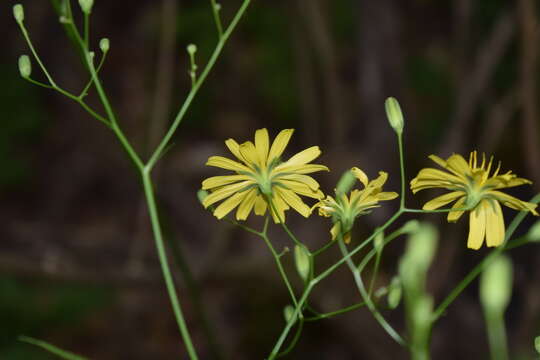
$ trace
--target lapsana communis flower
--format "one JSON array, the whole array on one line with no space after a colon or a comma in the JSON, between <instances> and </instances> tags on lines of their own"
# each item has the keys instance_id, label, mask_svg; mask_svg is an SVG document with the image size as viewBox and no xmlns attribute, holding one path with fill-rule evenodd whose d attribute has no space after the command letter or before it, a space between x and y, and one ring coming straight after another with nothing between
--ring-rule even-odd
<instances>
[{"instance_id":1,"label":"lapsana communis flower","mask_svg":"<svg viewBox=\"0 0 540 360\"><path fill-rule=\"evenodd\" d=\"M343 234L343 239L345 243L349 243L351 239L351 232L354 222L357 217L368 213L370 209L380 206L379 201L391 200L395 198L399 195L394 192L382 192L382 188L387 179L388 174L384 172L379 172L379 177L374 180L370 181L365 173L356 166L350 170L354 177L364 185L364 190L353 189L348 197L345 193L337 193L335 200L332 196L328 196L315 205L319 210L319 215L333 218L334 225L331 229L332 240L336 239L339 234Z\"/></svg>"},{"instance_id":2,"label":"lapsana communis flower","mask_svg":"<svg viewBox=\"0 0 540 360\"><path fill-rule=\"evenodd\" d=\"M477 159L477 151L472 151L467 162L460 154L454 154L446 160L434 155L428 157L448 172L433 168L423 168L411 182L411 190L415 193L421 190L431 188L443 188L452 191L427 202L422 208L426 210L433 210L455 201L452 209L457 209L448 213L448 222L455 222L463 215L465 207L470 209L470 225L467 246L472 249L480 249L485 237L488 247L498 246L503 243L505 234L505 227L501 204L520 211L525 210L537 215L536 204L523 201L498 190L531 183L529 180L518 177L510 171L499 175L500 163L494 172L490 175L492 169L493 157L487 163L485 153L479 167Z\"/></svg>"},{"instance_id":3,"label":"lapsana communis flower","mask_svg":"<svg viewBox=\"0 0 540 360\"><path fill-rule=\"evenodd\" d=\"M205 208L225 199L213 212L219 220L238 207L236 214L236 220L245 220L253 209L256 215L264 215L270 205L270 211L276 223L285 220L285 211L292 208L307 218L311 211L298 195L321 199L324 195L319 189L319 184L311 176L305 175L319 171L329 171L325 165L309 164L322 153L317 145L304 150L282 163L281 157L293 133L293 129L282 130L276 137L271 146L267 129L256 130L254 143L250 141L240 144L231 138L225 141L226 146L240 162L219 156L213 156L208 159L206 165L234 171L234 175L215 176L202 181L202 189L212 191L202 202Z\"/></svg>"}]
</instances>

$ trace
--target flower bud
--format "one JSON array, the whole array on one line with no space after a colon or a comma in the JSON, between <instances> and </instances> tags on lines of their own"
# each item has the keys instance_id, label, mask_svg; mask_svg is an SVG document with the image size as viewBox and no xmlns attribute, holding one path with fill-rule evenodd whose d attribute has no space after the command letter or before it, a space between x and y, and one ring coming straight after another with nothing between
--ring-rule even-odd
<instances>
[{"instance_id":1,"label":"flower bud","mask_svg":"<svg viewBox=\"0 0 540 360\"><path fill-rule=\"evenodd\" d=\"M106 53L109 51L110 45L110 40L107 38L102 38L99 43L100 50L104 53Z\"/></svg>"},{"instance_id":2,"label":"flower bud","mask_svg":"<svg viewBox=\"0 0 540 360\"><path fill-rule=\"evenodd\" d=\"M404 126L404 121L402 112L399 104L397 100L392 97L388 97L385 102L385 108L387 117L389 122L392 127L399 135L402 134Z\"/></svg>"},{"instance_id":3,"label":"flower bud","mask_svg":"<svg viewBox=\"0 0 540 360\"><path fill-rule=\"evenodd\" d=\"M417 267L422 271L427 271L434 257L437 245L438 237L437 229L433 225L426 223L422 223L416 232L410 235L409 238L406 251L406 255L410 260L413 266Z\"/></svg>"},{"instance_id":4,"label":"flower bud","mask_svg":"<svg viewBox=\"0 0 540 360\"><path fill-rule=\"evenodd\" d=\"M22 4L15 4L13 7L13 13L14 17L18 23L22 23L24 20L25 15L24 14L24 9Z\"/></svg>"},{"instance_id":5,"label":"flower bud","mask_svg":"<svg viewBox=\"0 0 540 360\"><path fill-rule=\"evenodd\" d=\"M79 4L83 13L88 14L90 14L93 6L94 1L92 0L79 0Z\"/></svg>"},{"instance_id":6,"label":"flower bud","mask_svg":"<svg viewBox=\"0 0 540 360\"><path fill-rule=\"evenodd\" d=\"M536 351L540 354L540 336L537 336L535 339L534 344L535 342L535 347Z\"/></svg>"},{"instance_id":7,"label":"flower bud","mask_svg":"<svg viewBox=\"0 0 540 360\"><path fill-rule=\"evenodd\" d=\"M416 337L420 339L425 340L429 334L429 330L431 327L432 322L433 304L433 298L428 295L423 295L412 305L413 307L411 312L412 318L413 327L413 331Z\"/></svg>"},{"instance_id":8,"label":"flower bud","mask_svg":"<svg viewBox=\"0 0 540 360\"><path fill-rule=\"evenodd\" d=\"M292 317L293 317L294 313L295 310L293 306L289 305L287 305L283 310L283 315L286 322L289 322Z\"/></svg>"},{"instance_id":9,"label":"flower bud","mask_svg":"<svg viewBox=\"0 0 540 360\"><path fill-rule=\"evenodd\" d=\"M336 194L339 198L342 194L348 193L350 191L354 184L356 180L356 178L351 171L347 170L342 175L336 186Z\"/></svg>"},{"instance_id":10,"label":"flower bud","mask_svg":"<svg viewBox=\"0 0 540 360\"><path fill-rule=\"evenodd\" d=\"M540 221L537 221L529 230L527 234L527 239L528 237L529 241L536 242L540 242Z\"/></svg>"},{"instance_id":11,"label":"flower bud","mask_svg":"<svg viewBox=\"0 0 540 360\"><path fill-rule=\"evenodd\" d=\"M25 78L29 78L31 74L32 70L32 67L30 59L27 55L22 55L19 57L18 64L19 70L21 77Z\"/></svg>"},{"instance_id":12,"label":"flower bud","mask_svg":"<svg viewBox=\"0 0 540 360\"><path fill-rule=\"evenodd\" d=\"M205 190L202 190L202 189L197 192L197 197L200 203L203 204L204 199L210 194Z\"/></svg>"},{"instance_id":13,"label":"flower bud","mask_svg":"<svg viewBox=\"0 0 540 360\"><path fill-rule=\"evenodd\" d=\"M305 246L296 245L294 249L295 264L298 273L303 280L306 282L310 274L310 269L311 265L310 256Z\"/></svg>"},{"instance_id":14,"label":"flower bud","mask_svg":"<svg viewBox=\"0 0 540 360\"><path fill-rule=\"evenodd\" d=\"M378 254L380 255L383 249L384 245L384 235L383 231L379 232L375 237L373 245Z\"/></svg>"},{"instance_id":15,"label":"flower bud","mask_svg":"<svg viewBox=\"0 0 540 360\"><path fill-rule=\"evenodd\" d=\"M486 311L493 312L504 312L511 298L513 273L511 260L507 256L499 255L496 259L485 268L480 279L480 286L479 291L480 299Z\"/></svg>"},{"instance_id":16,"label":"flower bud","mask_svg":"<svg viewBox=\"0 0 540 360\"><path fill-rule=\"evenodd\" d=\"M186 49L189 55L192 56L197 52L197 46L194 44L189 44Z\"/></svg>"},{"instance_id":17,"label":"flower bud","mask_svg":"<svg viewBox=\"0 0 540 360\"><path fill-rule=\"evenodd\" d=\"M391 282L389 286L387 299L388 307L391 309L395 309L400 303L402 295L402 289L401 282L399 278L400 277L394 277Z\"/></svg>"},{"instance_id":18,"label":"flower bud","mask_svg":"<svg viewBox=\"0 0 540 360\"><path fill-rule=\"evenodd\" d=\"M400 231L403 233L411 234L418 231L420 228L420 222L417 220L413 219L408 221L401 227Z\"/></svg>"}]
</instances>

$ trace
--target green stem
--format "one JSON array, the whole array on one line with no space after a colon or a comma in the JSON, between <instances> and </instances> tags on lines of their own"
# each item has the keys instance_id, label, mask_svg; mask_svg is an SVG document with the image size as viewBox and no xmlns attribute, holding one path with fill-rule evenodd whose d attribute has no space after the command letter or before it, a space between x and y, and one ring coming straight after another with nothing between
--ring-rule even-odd
<instances>
[{"instance_id":1,"label":"green stem","mask_svg":"<svg viewBox=\"0 0 540 360\"><path fill-rule=\"evenodd\" d=\"M23 23L19 22L19 26L27 44L29 47L33 56L48 80L51 86L56 87L57 87L56 84L47 70L36 51L33 45L26 29Z\"/></svg>"},{"instance_id":2,"label":"green stem","mask_svg":"<svg viewBox=\"0 0 540 360\"><path fill-rule=\"evenodd\" d=\"M282 357L288 355L294 348L298 342L299 339L302 332L304 323L304 319L301 318L297 327L297 330L295 334L288 347L282 352L277 355L277 357Z\"/></svg>"},{"instance_id":3,"label":"green stem","mask_svg":"<svg viewBox=\"0 0 540 360\"><path fill-rule=\"evenodd\" d=\"M153 169L157 161L161 156L161 154L166 148L181 122L199 90L219 57L228 39L250 4L251 0L244 0L241 6L223 35L219 40L217 45L208 62L194 86L191 89L174 120L170 127L161 141L152 154L145 166L149 171Z\"/></svg>"},{"instance_id":4,"label":"green stem","mask_svg":"<svg viewBox=\"0 0 540 360\"><path fill-rule=\"evenodd\" d=\"M65 350L59 348L51 344L41 340L30 337L24 336L19 336L18 340L41 348L63 359L70 360L86 360L86 358Z\"/></svg>"},{"instance_id":5,"label":"green stem","mask_svg":"<svg viewBox=\"0 0 540 360\"><path fill-rule=\"evenodd\" d=\"M405 173L404 154L402 137L402 133L398 133L398 147L399 151L400 169L400 180L401 188L400 205L400 209L405 209L405 188L406 186Z\"/></svg>"},{"instance_id":6,"label":"green stem","mask_svg":"<svg viewBox=\"0 0 540 360\"><path fill-rule=\"evenodd\" d=\"M365 287L358 269L349 256L346 261L349 268L353 275L355 282L360 293L369 310L371 311L374 317L388 334L393 339L398 343L403 346L407 345L405 341L397 332L386 320L382 315L377 309L366 291ZM340 234L338 238L339 244L338 244L343 255L345 257L349 254Z\"/></svg>"},{"instance_id":7,"label":"green stem","mask_svg":"<svg viewBox=\"0 0 540 360\"><path fill-rule=\"evenodd\" d=\"M86 96L88 91L93 83L93 78L91 77L83 89L80 93L78 97L82 99L83 98ZM104 53L101 58L99 63L96 69L96 72L98 75L105 61L107 54L108 53Z\"/></svg>"},{"instance_id":8,"label":"green stem","mask_svg":"<svg viewBox=\"0 0 540 360\"><path fill-rule=\"evenodd\" d=\"M143 186L149 212L150 219L154 235L155 243L165 282L175 317L187 350L190 359L194 360L199 359L193 345L189 331L188 331L180 305L167 259L163 239L154 193L152 181L149 173L143 171L142 176Z\"/></svg>"},{"instance_id":9,"label":"green stem","mask_svg":"<svg viewBox=\"0 0 540 360\"><path fill-rule=\"evenodd\" d=\"M318 256L319 255L327 250L334 245L335 245L336 242L332 240L319 249L313 252L312 255L314 257Z\"/></svg>"},{"instance_id":10,"label":"green stem","mask_svg":"<svg viewBox=\"0 0 540 360\"><path fill-rule=\"evenodd\" d=\"M219 11L217 5L218 7L218 5L215 0L211 0L211 3L213 15L216 26L220 40L223 36L223 29L222 25Z\"/></svg>"},{"instance_id":11,"label":"green stem","mask_svg":"<svg viewBox=\"0 0 540 360\"><path fill-rule=\"evenodd\" d=\"M486 326L488 335L488 339L490 350L492 360L508 360L509 356L508 355L507 339L503 312L498 311L493 313L486 311L485 314Z\"/></svg>"},{"instance_id":12,"label":"green stem","mask_svg":"<svg viewBox=\"0 0 540 360\"><path fill-rule=\"evenodd\" d=\"M316 316L304 318L306 322L311 321L315 321L323 319L329 318L346 313L352 311L356 310L366 305L365 302L359 302L361 303L354 304L345 308L330 312L316 315Z\"/></svg>"},{"instance_id":13,"label":"green stem","mask_svg":"<svg viewBox=\"0 0 540 360\"><path fill-rule=\"evenodd\" d=\"M371 298L372 293L375 282L376 279L378 274L381 258L382 252L382 248L381 251L376 251L376 257L374 267L369 286L368 291L368 298Z\"/></svg>"}]
</instances>

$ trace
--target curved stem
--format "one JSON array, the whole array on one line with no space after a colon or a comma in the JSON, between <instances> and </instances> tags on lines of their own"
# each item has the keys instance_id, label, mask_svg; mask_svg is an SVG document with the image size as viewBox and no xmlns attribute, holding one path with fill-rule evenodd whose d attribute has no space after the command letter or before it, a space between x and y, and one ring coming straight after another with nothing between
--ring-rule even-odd
<instances>
[{"instance_id":1,"label":"curved stem","mask_svg":"<svg viewBox=\"0 0 540 360\"><path fill-rule=\"evenodd\" d=\"M311 321L315 321L323 319L329 318L349 312L360 308L366 305L364 301L359 303L355 304L342 309L326 313L319 314L315 316L305 318L305 322Z\"/></svg>"},{"instance_id":2,"label":"curved stem","mask_svg":"<svg viewBox=\"0 0 540 360\"><path fill-rule=\"evenodd\" d=\"M400 160L400 183L401 187L400 204L400 209L405 209L405 186L406 188L405 181L406 183L405 176L404 151L403 148L402 133L399 133L398 136L399 162Z\"/></svg>"},{"instance_id":3,"label":"curved stem","mask_svg":"<svg viewBox=\"0 0 540 360\"><path fill-rule=\"evenodd\" d=\"M186 348L191 360L199 359L193 345L189 331L188 331L180 305L168 262L163 240L162 232L157 209L151 177L149 173L143 173L142 176L144 191L148 207L150 219L154 235L155 243L167 290L178 326L186 347Z\"/></svg>"}]
</instances>

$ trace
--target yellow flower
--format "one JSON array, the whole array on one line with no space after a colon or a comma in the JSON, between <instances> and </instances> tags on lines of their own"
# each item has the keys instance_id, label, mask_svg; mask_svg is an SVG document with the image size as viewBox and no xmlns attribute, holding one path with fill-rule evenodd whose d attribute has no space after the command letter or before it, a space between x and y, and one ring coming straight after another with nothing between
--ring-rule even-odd
<instances>
[{"instance_id":1,"label":"yellow flower","mask_svg":"<svg viewBox=\"0 0 540 360\"><path fill-rule=\"evenodd\" d=\"M307 218L311 211L298 195L321 199L324 195L319 189L319 183L306 174L324 170L329 171L325 165L309 164L322 153L317 145L304 150L284 162L280 158L286 147L293 133L293 129L282 130L276 137L271 147L267 129L260 129L256 131L254 144L251 140L239 145L234 139L225 140L225 144L231 152L240 162L219 156L213 156L208 159L206 165L234 171L234 175L215 176L202 181L202 189L212 191L203 201L203 206L207 208L215 203L227 199L214 209L214 214L219 220L237 207L236 220L245 220L253 209L256 215L265 215L269 204L266 199L271 199L273 208L278 212L270 211L276 223L285 220L285 211L292 208Z\"/></svg>"},{"instance_id":2,"label":"yellow flower","mask_svg":"<svg viewBox=\"0 0 540 360\"><path fill-rule=\"evenodd\" d=\"M470 209L469 224L468 247L476 250L480 248L485 238L488 247L498 246L503 243L505 234L505 227L501 203L513 209L529 211L535 215L539 215L534 208L538 205L523 201L498 190L531 183L528 179L519 178L510 171L499 175L500 161L496 170L490 175L493 161L493 156L487 164L485 153L481 163L478 167L477 152L473 151L470 155L468 163L460 154L454 154L446 160L434 155L428 157L448 172L433 168L423 168L411 182L411 190L415 193L421 190L431 188L442 188L452 191L427 202L422 208L426 210L434 210L452 202L456 201L452 207L455 211L448 212L448 222L456 222L465 212L457 209Z\"/></svg>"},{"instance_id":3,"label":"yellow flower","mask_svg":"<svg viewBox=\"0 0 540 360\"><path fill-rule=\"evenodd\" d=\"M326 217L332 217L334 224L330 232L334 241L341 232L345 243L349 243L351 239L351 232L355 219L359 216L369 213L369 210L380 206L378 202L397 198L398 194L394 192L382 192L382 188L387 180L388 174L384 172L379 172L379 177L374 180L370 181L364 172L355 166L351 171L356 178L365 186L362 190L355 189L351 191L349 197L345 194L336 194L336 200L331 196L327 196L313 207L319 207L319 215Z\"/></svg>"}]
</instances>

